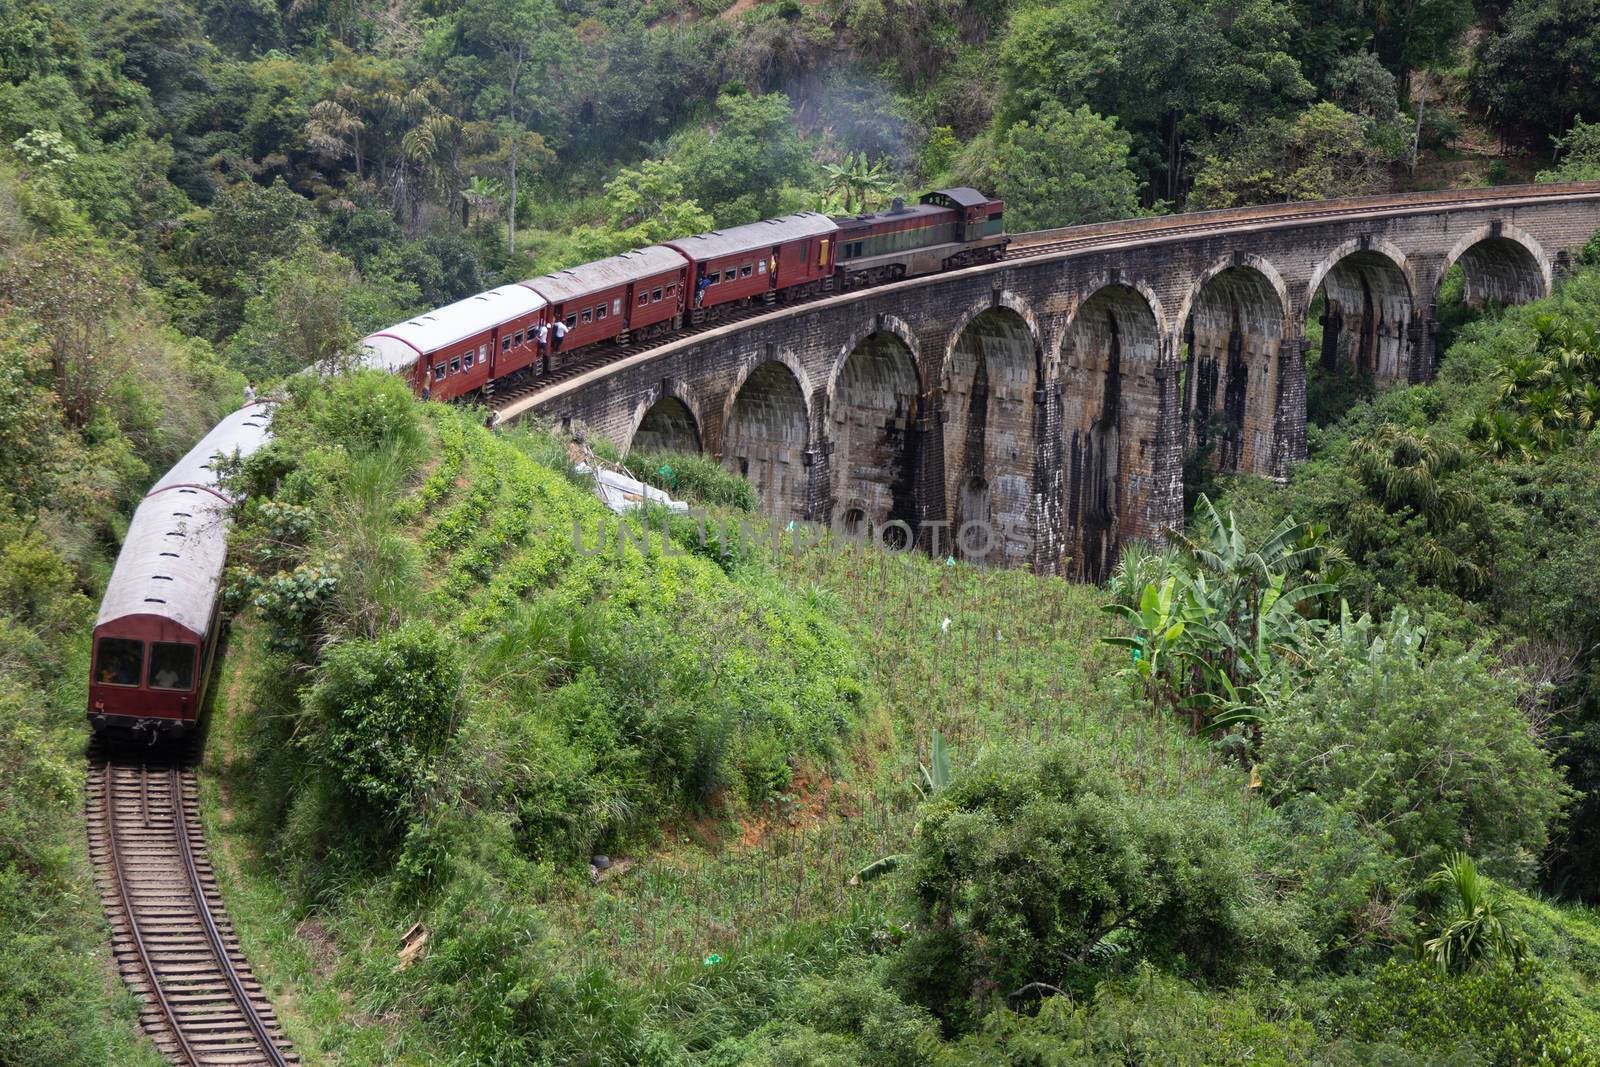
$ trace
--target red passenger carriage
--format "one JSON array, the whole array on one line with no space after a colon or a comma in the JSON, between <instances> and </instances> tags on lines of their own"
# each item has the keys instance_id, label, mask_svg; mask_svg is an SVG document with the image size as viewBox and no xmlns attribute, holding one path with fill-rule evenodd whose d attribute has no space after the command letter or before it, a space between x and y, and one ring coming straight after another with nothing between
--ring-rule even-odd
<instances>
[{"instance_id":1,"label":"red passenger carriage","mask_svg":"<svg viewBox=\"0 0 1600 1067\"><path fill-rule=\"evenodd\" d=\"M438 400L453 399L481 389L489 382L528 367L538 358L534 335L546 301L523 285L508 285L455 302L365 338L368 364L408 376L416 390Z\"/></svg>"},{"instance_id":2,"label":"red passenger carriage","mask_svg":"<svg viewBox=\"0 0 1600 1067\"><path fill-rule=\"evenodd\" d=\"M195 724L204 701L212 653L220 628L218 605L232 501L221 488L215 457L251 454L267 439L268 412L264 404L252 404L225 418L152 488L135 512L96 619L87 714L95 730L146 736L181 735Z\"/></svg>"}]
</instances>

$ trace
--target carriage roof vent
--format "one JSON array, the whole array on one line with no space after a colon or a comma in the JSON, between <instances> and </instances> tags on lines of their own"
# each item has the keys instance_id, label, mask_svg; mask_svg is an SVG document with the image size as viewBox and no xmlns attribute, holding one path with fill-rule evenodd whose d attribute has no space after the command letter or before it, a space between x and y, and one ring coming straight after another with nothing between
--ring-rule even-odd
<instances>
[{"instance_id":1,"label":"carriage roof vent","mask_svg":"<svg viewBox=\"0 0 1600 1067\"><path fill-rule=\"evenodd\" d=\"M148 603L166 604L166 599L151 597L147 597L143 600Z\"/></svg>"}]
</instances>

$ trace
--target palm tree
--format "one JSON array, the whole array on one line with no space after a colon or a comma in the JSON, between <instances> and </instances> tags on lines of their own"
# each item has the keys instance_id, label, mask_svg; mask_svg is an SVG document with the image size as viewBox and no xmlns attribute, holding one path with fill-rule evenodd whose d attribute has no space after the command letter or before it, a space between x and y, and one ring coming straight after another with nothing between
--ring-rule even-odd
<instances>
[{"instance_id":1,"label":"palm tree","mask_svg":"<svg viewBox=\"0 0 1600 1067\"><path fill-rule=\"evenodd\" d=\"M1443 922L1438 934L1422 943L1420 955L1434 964L1440 974L1457 973L1474 968L1485 968L1498 959L1520 961L1527 953L1526 941L1511 919L1514 908L1477 870L1469 856L1457 851L1425 882L1427 890L1447 894L1444 911L1438 916Z\"/></svg>"},{"instance_id":2,"label":"palm tree","mask_svg":"<svg viewBox=\"0 0 1600 1067\"><path fill-rule=\"evenodd\" d=\"M893 191L894 185L892 178L884 171L884 160L869 164L866 152L847 153L841 164L824 164L825 196L831 197L842 194L845 213L854 214L858 210L869 211L875 199L881 199Z\"/></svg>"},{"instance_id":3,"label":"palm tree","mask_svg":"<svg viewBox=\"0 0 1600 1067\"><path fill-rule=\"evenodd\" d=\"M461 194L468 208L477 212L481 220L483 215L503 202L505 195L504 185L497 178L475 175L468 182Z\"/></svg>"}]
</instances>

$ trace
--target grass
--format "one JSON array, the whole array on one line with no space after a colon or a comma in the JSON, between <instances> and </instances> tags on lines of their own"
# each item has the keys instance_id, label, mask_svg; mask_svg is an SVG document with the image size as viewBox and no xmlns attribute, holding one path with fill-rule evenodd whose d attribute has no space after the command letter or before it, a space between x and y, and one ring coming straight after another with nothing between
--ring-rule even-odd
<instances>
[{"instance_id":1,"label":"grass","mask_svg":"<svg viewBox=\"0 0 1600 1067\"><path fill-rule=\"evenodd\" d=\"M934 729L949 741L957 774L986 748L1080 737L1141 794L1199 790L1251 819L1254 806L1238 772L1174 727L1118 711L1115 651L1100 644L1099 591L1062 581L796 537L720 559L697 555L583 555L571 530L609 515L546 460L560 452L545 438L511 429L491 436L467 416L432 405L421 455L391 493L368 492L371 470L358 462L344 471L346 505L321 535L343 552L376 543L357 598L430 619L470 651L471 705L446 766L450 793L410 833L396 870L385 870L322 823L336 816L291 742L299 684L265 647L266 625L245 618L229 651L204 795L217 865L242 938L308 1063L482 1061L514 1022L486 1023L507 991L481 986L506 974L540 973L541 996L559 988L572 1004L605 999L599 1016L692 1052L761 1024L790 984L892 944L902 935L892 878L849 884L858 870L911 843L920 796L914 784ZM698 782L657 777L672 751L635 762L659 718L727 748L720 776ZM591 739L608 715L632 723L626 751ZM397 958L403 933L420 921L431 939L411 966ZM584 861L594 849L609 851L613 866L595 879ZM553 812L562 820L556 836L527 835ZM367 618L357 605L341 605L341 619ZM400 590L385 573L416 576Z\"/></svg>"}]
</instances>

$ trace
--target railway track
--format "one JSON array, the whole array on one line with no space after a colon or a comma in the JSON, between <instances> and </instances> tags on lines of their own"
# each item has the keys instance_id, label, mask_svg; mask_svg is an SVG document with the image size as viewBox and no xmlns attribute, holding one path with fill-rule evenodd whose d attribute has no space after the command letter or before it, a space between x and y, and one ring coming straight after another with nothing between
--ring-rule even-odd
<instances>
[{"instance_id":1,"label":"railway track","mask_svg":"<svg viewBox=\"0 0 1600 1067\"><path fill-rule=\"evenodd\" d=\"M118 969L130 989L143 1000L140 1022L169 1060L182 1065L262 1065L280 1067L298 1063L259 984L253 978L227 918L206 853L198 815L198 785L192 764L185 759L160 759L152 754L129 758L91 750L85 810L91 856L106 912L113 929L113 947Z\"/></svg>"},{"instance_id":2,"label":"railway track","mask_svg":"<svg viewBox=\"0 0 1600 1067\"><path fill-rule=\"evenodd\" d=\"M1003 262L985 267L994 269L1025 260L1132 241L1163 240L1204 233L1221 234L1262 225L1299 225L1333 218L1401 212L1434 211L1498 201L1558 199L1581 192L1590 196L1600 192L1600 184L1588 183L1582 188L1559 185L1472 190L1457 194L1398 194L1341 200L1249 207L1120 221L1015 235ZM686 327L650 341L618 345L606 342L571 353L571 359L544 375L515 377L495 385L495 394L486 401L501 417L514 418L539 403L535 396L590 371L692 338L702 333L797 306L831 300L848 294L825 292L805 299L776 305L759 304L734 310L714 321Z\"/></svg>"}]
</instances>

